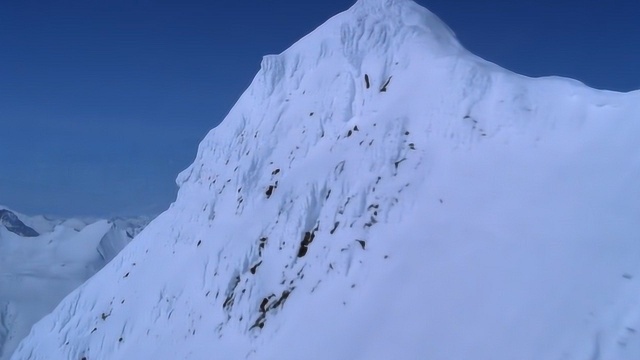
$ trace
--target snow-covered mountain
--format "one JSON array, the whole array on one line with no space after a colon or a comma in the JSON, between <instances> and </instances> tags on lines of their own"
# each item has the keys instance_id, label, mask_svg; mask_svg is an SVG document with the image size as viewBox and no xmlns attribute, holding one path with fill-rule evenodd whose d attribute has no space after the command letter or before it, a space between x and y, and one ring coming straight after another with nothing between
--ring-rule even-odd
<instances>
[{"instance_id":1,"label":"snow-covered mountain","mask_svg":"<svg viewBox=\"0 0 640 360\"><path fill-rule=\"evenodd\" d=\"M16 214L9 210L5 209L0 209L0 223L9 231L19 236L26 237L34 237L39 236L39 233L32 228L26 225L20 220Z\"/></svg>"},{"instance_id":2,"label":"snow-covered mountain","mask_svg":"<svg viewBox=\"0 0 640 360\"><path fill-rule=\"evenodd\" d=\"M4 205L0 205L0 212L8 213L13 218L17 218L17 220L34 231L39 234L48 233L52 232L57 226L62 226L79 231L90 224L100 220L99 218L88 217L76 218L78 217L70 218L58 217L39 215L26 215L15 211ZM136 222L138 218L132 218L131 221ZM113 221L118 219L116 218L110 220Z\"/></svg>"},{"instance_id":3,"label":"snow-covered mountain","mask_svg":"<svg viewBox=\"0 0 640 360\"><path fill-rule=\"evenodd\" d=\"M195 162L177 178L180 189L176 202L101 271L66 298L54 312L35 325L12 359L638 359L640 355L640 186L640 92L620 93L594 90L568 78L524 78L474 56L461 47L451 30L429 11L408 0L359 0L352 8L334 17L280 55L266 56L254 80L223 122L202 141Z\"/></svg>"},{"instance_id":4,"label":"snow-covered mountain","mask_svg":"<svg viewBox=\"0 0 640 360\"><path fill-rule=\"evenodd\" d=\"M29 332L31 326L47 314L51 312L62 299L100 269L120 251L131 239L126 232L144 225L143 219L109 221L105 220L59 219L49 219L43 216L29 217L15 212L4 207L0 207L3 222L0 228L0 359L9 359L18 344ZM31 224L41 230L40 234L26 224Z\"/></svg>"}]
</instances>

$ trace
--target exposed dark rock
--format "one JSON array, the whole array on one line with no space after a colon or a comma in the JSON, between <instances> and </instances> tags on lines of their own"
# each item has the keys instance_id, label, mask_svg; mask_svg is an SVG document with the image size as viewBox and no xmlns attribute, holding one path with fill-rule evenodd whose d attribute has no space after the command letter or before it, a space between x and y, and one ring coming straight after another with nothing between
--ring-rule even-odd
<instances>
[{"instance_id":1,"label":"exposed dark rock","mask_svg":"<svg viewBox=\"0 0 640 360\"><path fill-rule=\"evenodd\" d=\"M391 80L392 76L391 78L390 76L380 89L380 92L386 92L389 84Z\"/></svg>"},{"instance_id":2,"label":"exposed dark rock","mask_svg":"<svg viewBox=\"0 0 640 360\"><path fill-rule=\"evenodd\" d=\"M341 222L335 222L334 225L333 229L330 232L330 234L334 234L336 230L340 223Z\"/></svg>"},{"instance_id":3,"label":"exposed dark rock","mask_svg":"<svg viewBox=\"0 0 640 360\"><path fill-rule=\"evenodd\" d=\"M6 227L9 231L17 235L24 237L36 237L40 235L38 232L24 224L14 213L8 210L4 209L0 209L0 223Z\"/></svg>"},{"instance_id":4,"label":"exposed dark rock","mask_svg":"<svg viewBox=\"0 0 640 360\"><path fill-rule=\"evenodd\" d=\"M265 193L268 199L273 193L274 187L273 185L269 185L269 186L266 192Z\"/></svg>"},{"instance_id":5,"label":"exposed dark rock","mask_svg":"<svg viewBox=\"0 0 640 360\"><path fill-rule=\"evenodd\" d=\"M255 274L257 270L257 269L262 263L262 261L259 262L250 269L250 272L253 274Z\"/></svg>"}]
</instances>

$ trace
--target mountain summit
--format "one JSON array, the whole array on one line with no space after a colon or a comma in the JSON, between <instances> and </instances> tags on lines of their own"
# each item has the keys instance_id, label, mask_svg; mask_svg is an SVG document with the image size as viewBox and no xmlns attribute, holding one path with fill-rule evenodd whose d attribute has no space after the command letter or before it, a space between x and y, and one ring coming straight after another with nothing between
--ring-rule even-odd
<instances>
[{"instance_id":1,"label":"mountain summit","mask_svg":"<svg viewBox=\"0 0 640 360\"><path fill-rule=\"evenodd\" d=\"M280 55L266 56L256 77L222 123L202 140L194 163L178 176L179 192L176 202L132 241L113 261L68 297L51 314L35 325L14 355L14 359L589 359L637 359L640 355L640 240L636 232L640 209L640 149L638 145L640 92L625 94L593 90L573 80L558 78L531 79L509 72L468 53L435 15L408 0L360 0L350 9L334 17Z\"/></svg>"}]
</instances>

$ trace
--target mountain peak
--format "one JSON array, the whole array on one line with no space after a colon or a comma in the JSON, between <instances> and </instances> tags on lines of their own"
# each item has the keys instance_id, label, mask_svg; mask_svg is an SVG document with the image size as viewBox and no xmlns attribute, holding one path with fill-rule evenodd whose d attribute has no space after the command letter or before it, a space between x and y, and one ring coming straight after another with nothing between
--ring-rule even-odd
<instances>
[{"instance_id":1,"label":"mountain peak","mask_svg":"<svg viewBox=\"0 0 640 360\"><path fill-rule=\"evenodd\" d=\"M453 31L432 12L410 0L360 0L348 11L344 14L350 13L354 15L357 23L366 22L367 17L372 19L369 23L369 28L375 32L376 26L381 25L386 26L397 31L401 34L408 34L419 37L428 37L435 38L441 46L445 46L455 47L457 51L460 46ZM439 49L430 49L432 51Z\"/></svg>"},{"instance_id":2,"label":"mountain peak","mask_svg":"<svg viewBox=\"0 0 640 360\"><path fill-rule=\"evenodd\" d=\"M26 225L20 220L16 214L9 210L5 209L0 209L0 223L6 227L9 231L23 237L35 237L40 236L38 232Z\"/></svg>"},{"instance_id":3,"label":"mountain peak","mask_svg":"<svg viewBox=\"0 0 640 360\"><path fill-rule=\"evenodd\" d=\"M357 0L354 5L354 7L373 7L383 9L389 9L390 7L408 3L415 3L411 0Z\"/></svg>"},{"instance_id":4,"label":"mountain peak","mask_svg":"<svg viewBox=\"0 0 640 360\"><path fill-rule=\"evenodd\" d=\"M301 86L300 81L310 69L329 64L348 68L351 75L362 76L367 72L369 76L384 77L401 68L405 69L410 66L413 60L420 58L424 61L436 60L445 57L468 57L466 50L461 46L452 30L434 14L410 0L359 0L350 9L333 17L279 55L268 55L263 58L260 72L248 92L252 95L265 99L272 96L276 88L296 88Z\"/></svg>"},{"instance_id":5,"label":"mountain peak","mask_svg":"<svg viewBox=\"0 0 640 360\"><path fill-rule=\"evenodd\" d=\"M143 358L208 359L214 351L232 359L389 359L396 358L513 359L592 358L638 359L637 353L624 357L617 352L640 348L640 340L629 329L640 329L637 311L640 283L631 280L640 263L636 232L640 193L636 138L640 125L633 121L640 100L592 90L560 79L532 80L500 69L466 53L447 26L434 15L410 1L361 0L349 10L334 17L281 54L266 56L257 76L220 125L208 133L200 145L194 163L178 176L179 191L176 202L154 221L105 268L60 304L56 311L35 326L16 352L15 359L84 358L128 359Z\"/></svg>"}]
</instances>

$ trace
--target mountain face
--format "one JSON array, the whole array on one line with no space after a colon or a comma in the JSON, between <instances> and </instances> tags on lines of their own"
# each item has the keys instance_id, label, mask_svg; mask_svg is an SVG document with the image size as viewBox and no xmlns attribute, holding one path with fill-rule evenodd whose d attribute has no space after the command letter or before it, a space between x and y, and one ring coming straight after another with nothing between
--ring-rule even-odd
<instances>
[{"instance_id":1,"label":"mountain face","mask_svg":"<svg viewBox=\"0 0 640 360\"><path fill-rule=\"evenodd\" d=\"M13 233L19 236L26 237L34 237L39 236L39 233L33 229L25 225L14 213L9 210L5 209L0 209L0 221L3 226L8 230Z\"/></svg>"},{"instance_id":2,"label":"mountain face","mask_svg":"<svg viewBox=\"0 0 640 360\"><path fill-rule=\"evenodd\" d=\"M28 334L32 325L54 309L60 301L113 258L131 240L126 231L140 223L140 219L111 221L103 220L95 221L76 219L63 219L47 220L43 217L27 217L5 209L2 213L5 227L0 227L0 360L9 359L21 340ZM33 224L44 232L39 234L24 223Z\"/></svg>"},{"instance_id":3,"label":"mountain face","mask_svg":"<svg viewBox=\"0 0 640 360\"><path fill-rule=\"evenodd\" d=\"M256 77L222 123L205 137L191 166L178 176L178 199L108 264L33 328L12 359L637 359L640 355L640 239L637 232L640 204L639 92L623 94L590 89L575 81L561 78L532 79L514 74L468 53L438 17L409 0L360 0L350 9L334 17L280 55L266 56Z\"/></svg>"}]
</instances>

